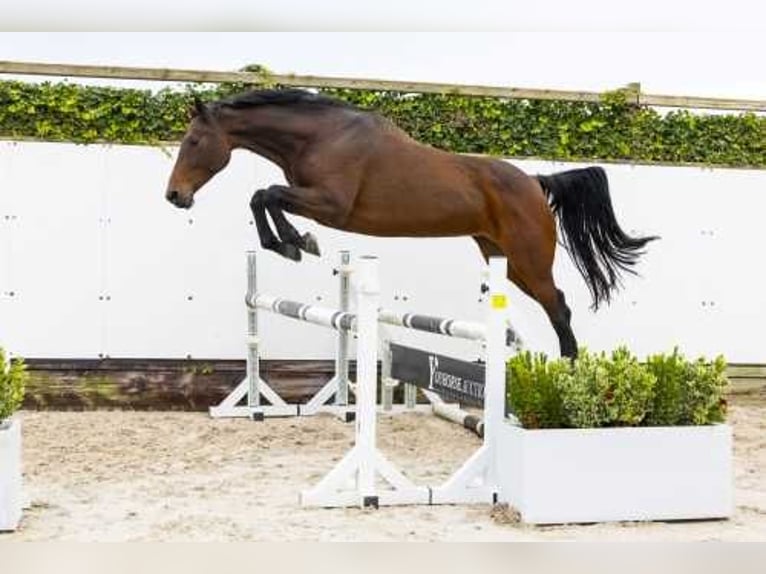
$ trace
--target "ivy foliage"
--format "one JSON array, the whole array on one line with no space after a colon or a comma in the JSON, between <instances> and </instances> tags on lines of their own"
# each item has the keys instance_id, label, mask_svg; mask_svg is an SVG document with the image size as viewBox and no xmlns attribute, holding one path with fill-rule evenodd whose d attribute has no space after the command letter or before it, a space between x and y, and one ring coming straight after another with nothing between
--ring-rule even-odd
<instances>
[{"instance_id":1,"label":"ivy foliage","mask_svg":"<svg viewBox=\"0 0 766 574\"><path fill-rule=\"evenodd\" d=\"M606 94L600 102L576 102L508 99L436 94L414 94L386 91L323 89L323 93L378 112L388 117L419 141L453 152L563 160L614 160L632 162L688 163L715 166L766 167L766 117L750 113L736 114L699 114L684 110L665 113L629 102L628 92L619 91ZM28 83L16 81L0 81L0 137L84 143L154 144L179 140L187 128L189 107L194 96L209 101L246 90L246 84L196 85L158 91L88 86L70 83ZM262 86L274 86L264 74Z\"/></svg>"}]
</instances>

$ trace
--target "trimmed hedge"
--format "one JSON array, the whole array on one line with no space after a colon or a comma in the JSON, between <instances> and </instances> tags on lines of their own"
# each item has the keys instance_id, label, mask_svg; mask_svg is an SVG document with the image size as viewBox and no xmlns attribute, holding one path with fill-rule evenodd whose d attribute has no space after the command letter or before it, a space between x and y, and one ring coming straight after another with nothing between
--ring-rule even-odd
<instances>
[{"instance_id":1,"label":"trimmed hedge","mask_svg":"<svg viewBox=\"0 0 766 574\"><path fill-rule=\"evenodd\" d=\"M592 428L622 426L670 426L714 424L725 420L726 402L723 395L728 386L725 360L721 356L712 361L701 360L689 361L675 349L672 353L653 355L643 364L624 346L610 353L591 353L583 348L574 363L568 359L549 360L544 354L521 353L508 360L506 390L509 409L521 422L525 428Z\"/></svg>"},{"instance_id":2,"label":"trimmed hedge","mask_svg":"<svg viewBox=\"0 0 766 574\"><path fill-rule=\"evenodd\" d=\"M23 401L26 384L28 380L28 374L23 360L19 359L7 360L5 351L0 347L0 422L14 414L21 406Z\"/></svg>"},{"instance_id":3,"label":"trimmed hedge","mask_svg":"<svg viewBox=\"0 0 766 574\"><path fill-rule=\"evenodd\" d=\"M691 163L711 166L766 167L766 117L750 113L718 115L675 111L663 114L651 108L630 103L622 91L609 93L598 103L506 99L449 95L415 94L381 91L326 89L324 93L379 112L391 119L418 140L449 151L512 157L530 157L560 160L615 160L633 162ZM187 110L195 93L203 100L212 100L248 89L244 84L225 84L212 87L197 85L178 90L166 89L159 91L85 86L69 83L27 83L15 81L0 81L0 137L84 143L154 144L179 140L187 126Z\"/></svg>"}]
</instances>

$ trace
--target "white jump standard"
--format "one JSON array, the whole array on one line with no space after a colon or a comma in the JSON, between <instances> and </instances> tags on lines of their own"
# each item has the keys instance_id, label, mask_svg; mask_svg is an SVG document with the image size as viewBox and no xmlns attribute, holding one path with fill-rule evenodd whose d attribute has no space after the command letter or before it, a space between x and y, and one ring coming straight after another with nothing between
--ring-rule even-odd
<instances>
[{"instance_id":1,"label":"white jump standard","mask_svg":"<svg viewBox=\"0 0 766 574\"><path fill-rule=\"evenodd\" d=\"M345 400L348 386L348 332L357 334L357 359L355 415L356 427L355 445L318 485L301 494L302 505L321 507L490 502L496 500L498 489L496 456L497 431L505 415L505 355L507 339L519 343L517 333L506 329L506 260L502 258L491 259L486 323L448 319L410 313L398 313L379 309L379 284L377 258L362 257L354 274L357 302L357 314L348 312L348 279L341 286L341 310L302 303L256 292L255 252L248 252L248 354L247 377L219 406L211 409L212 416L248 416L258 421L268 416L292 416L323 411L350 413L350 407L336 403ZM377 370L379 346L379 328L382 324L483 342L485 351L483 444L447 482L435 487L415 485L394 466L376 447L377 387ZM333 329L340 334L336 359L336 375L305 406L287 405L260 376L257 311L264 311ZM426 389L425 394L432 403L427 409L460 423L463 413ZM348 254L344 252L340 273L349 278ZM407 402L414 407L416 388L408 384ZM244 406L236 405L246 396L249 403ZM270 401L270 405L260 404L261 396ZM379 487L378 477L382 478L387 487ZM325 405L335 395L336 405Z\"/></svg>"},{"instance_id":2,"label":"white jump standard","mask_svg":"<svg viewBox=\"0 0 766 574\"><path fill-rule=\"evenodd\" d=\"M497 467L497 445L500 428L505 417L506 398L505 393L506 384L505 369L505 342L508 298L506 280L507 260L503 258L490 258L490 273L488 307L486 323L485 350L484 433L483 444L447 482L432 491L432 503L451 503L496 502L499 490Z\"/></svg>"},{"instance_id":3,"label":"white jump standard","mask_svg":"<svg viewBox=\"0 0 766 574\"><path fill-rule=\"evenodd\" d=\"M497 470L497 436L505 415L505 347L507 294L505 288L506 259L493 257L490 262L490 286L487 323L483 324L452 320L452 325L461 325L460 336L477 340L483 339L486 345L486 372L484 398L484 437L482 446L470 457L454 475L443 484L432 488L415 486L375 448L376 403L375 394L377 386L378 322L443 334L447 330L442 321L401 320L403 316L378 310L378 277L374 259L366 258L359 270L357 333L357 388L356 443L352 449L317 486L301 494L301 501L304 506L336 507L341 506L369 506L403 504L439 504L495 502L499 489ZM375 477L378 473L391 489L377 489ZM452 336L458 336L455 329Z\"/></svg>"},{"instance_id":4,"label":"white jump standard","mask_svg":"<svg viewBox=\"0 0 766 574\"><path fill-rule=\"evenodd\" d=\"M304 304L257 293L257 278L256 251L248 251L247 256L248 289L245 299L248 318L247 358L246 377L219 405L210 407L210 414L213 418L234 417L248 417L254 420L261 420L265 417L311 415L321 412L332 412L350 421L354 411L348 407L348 319L339 320L339 315L348 314L349 296L350 254L347 250L340 253L340 265L336 272L340 278L340 310ZM258 309L328 327L338 330L336 346L335 371L333 377L304 405L286 403L260 375L260 340L258 336ZM326 404L335 396L335 405ZM265 399L271 404L263 404L261 398ZM245 399L246 405L239 405Z\"/></svg>"},{"instance_id":5,"label":"white jump standard","mask_svg":"<svg viewBox=\"0 0 766 574\"><path fill-rule=\"evenodd\" d=\"M357 305L356 321L350 319L349 326L357 333L356 390L356 430L354 446L332 470L313 488L301 494L301 503L305 506L335 507L342 506L377 507L381 505L404 504L420 504L429 502L429 488L415 485L397 469L376 447L378 332L379 285L377 259L373 257L360 258L356 277ZM379 475L390 487L385 490L378 490L376 480Z\"/></svg>"}]
</instances>

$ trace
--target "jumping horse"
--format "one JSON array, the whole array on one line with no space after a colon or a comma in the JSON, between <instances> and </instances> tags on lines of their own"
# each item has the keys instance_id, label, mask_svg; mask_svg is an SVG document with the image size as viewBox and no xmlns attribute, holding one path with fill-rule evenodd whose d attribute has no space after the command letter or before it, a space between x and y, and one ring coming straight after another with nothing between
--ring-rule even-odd
<instances>
[{"instance_id":1,"label":"jumping horse","mask_svg":"<svg viewBox=\"0 0 766 574\"><path fill-rule=\"evenodd\" d=\"M485 258L503 254L509 259L507 277L543 307L558 337L562 356L577 357L577 343L570 325L571 312L562 293L554 283L552 267L557 239L556 218L561 228L562 241L589 287L595 309L619 287L621 270L631 272L645 245L656 237L630 237L619 227L613 211L606 174L599 166L554 174L530 176L503 160L454 154L419 143L383 116L328 97L299 89L257 90L206 104L196 101L166 191L166 199L179 208L191 208L195 193L213 176L225 168L234 149L245 148L277 164L283 171L288 185L274 185L255 191L250 204L262 247L299 262L302 252L320 255L317 239L308 233L300 234L285 217L285 212L302 216L336 229L378 236L434 237L472 236Z\"/></svg>"}]
</instances>

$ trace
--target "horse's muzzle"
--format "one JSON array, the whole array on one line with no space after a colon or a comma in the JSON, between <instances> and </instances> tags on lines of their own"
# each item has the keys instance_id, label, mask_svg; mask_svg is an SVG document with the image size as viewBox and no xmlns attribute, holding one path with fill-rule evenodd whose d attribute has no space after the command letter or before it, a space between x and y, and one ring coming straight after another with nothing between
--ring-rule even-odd
<instances>
[{"instance_id":1,"label":"horse's muzzle","mask_svg":"<svg viewBox=\"0 0 766 574\"><path fill-rule=\"evenodd\" d=\"M175 206L179 208L183 208L187 209L191 207L193 203L193 199L191 195L186 196L182 194L176 190L169 190L166 195L167 200Z\"/></svg>"}]
</instances>

